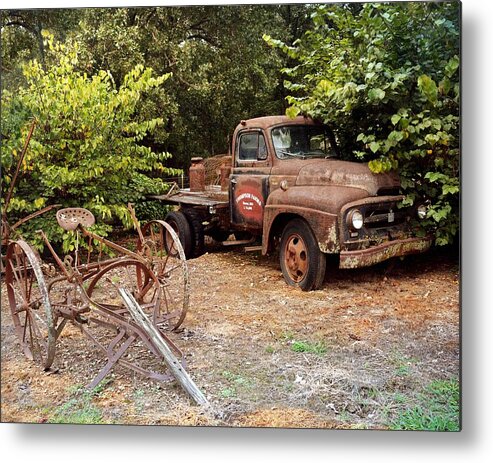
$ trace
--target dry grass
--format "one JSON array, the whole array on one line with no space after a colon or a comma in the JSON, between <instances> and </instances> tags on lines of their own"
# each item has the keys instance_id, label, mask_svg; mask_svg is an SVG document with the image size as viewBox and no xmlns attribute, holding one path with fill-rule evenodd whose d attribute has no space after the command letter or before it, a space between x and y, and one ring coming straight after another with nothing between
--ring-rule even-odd
<instances>
[{"instance_id":1,"label":"dry grass","mask_svg":"<svg viewBox=\"0 0 493 463\"><path fill-rule=\"evenodd\" d=\"M457 263L446 255L432 254L412 258L388 271L385 266L349 271L330 269L324 287L318 291L303 293L285 285L275 260L233 251L211 253L189 262L192 280L192 300L183 331L170 335L187 356L188 371L212 404L214 413L206 413L195 406L176 384L156 384L117 367L100 393L87 403L101 412L103 422L159 425L332 428L383 428L407 406L412 404L420 390L432 381L458 378L459 369L459 292ZM2 284L2 420L40 422L54 416L55 412L75 398L73 390L89 382L105 361L77 330L69 329L61 339L56 358L57 374L48 375L23 358L15 338ZM304 346L324 346L321 350L293 349L293 343Z\"/></svg>"}]
</instances>

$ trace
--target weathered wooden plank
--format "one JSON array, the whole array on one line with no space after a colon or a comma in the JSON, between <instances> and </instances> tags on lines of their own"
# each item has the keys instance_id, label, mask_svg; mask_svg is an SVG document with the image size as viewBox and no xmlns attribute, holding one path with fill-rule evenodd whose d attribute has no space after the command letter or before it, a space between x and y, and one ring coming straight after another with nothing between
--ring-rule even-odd
<instances>
[{"instance_id":1,"label":"weathered wooden plank","mask_svg":"<svg viewBox=\"0 0 493 463\"><path fill-rule=\"evenodd\" d=\"M229 207L229 195L227 191L222 191L220 186L206 186L205 191L190 191L190 189L178 189L178 191L171 191L164 195L150 195L149 198L155 199L172 204L183 204L207 206L222 207Z\"/></svg>"},{"instance_id":2,"label":"weathered wooden plank","mask_svg":"<svg viewBox=\"0 0 493 463\"><path fill-rule=\"evenodd\" d=\"M125 288L119 288L119 292L132 316L142 329L148 334L158 350L162 355L168 367L176 379L183 388L194 400L198 404L210 408L210 404L204 395L198 388L164 340L158 330L150 321L131 293Z\"/></svg>"},{"instance_id":3,"label":"weathered wooden plank","mask_svg":"<svg viewBox=\"0 0 493 463\"><path fill-rule=\"evenodd\" d=\"M150 195L149 198L159 200L167 203L174 204L188 204L193 205L212 206L219 207L223 206L225 207L229 205L228 199L221 200L217 199L213 199L204 195L199 196L195 196L190 194L180 194L182 193L170 196L162 195Z\"/></svg>"}]
</instances>

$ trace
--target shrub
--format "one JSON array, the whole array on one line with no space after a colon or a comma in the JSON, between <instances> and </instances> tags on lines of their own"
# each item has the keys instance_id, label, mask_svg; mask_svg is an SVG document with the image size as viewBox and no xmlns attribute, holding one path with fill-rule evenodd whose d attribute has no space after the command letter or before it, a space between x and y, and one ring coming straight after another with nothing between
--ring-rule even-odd
<instances>
[{"instance_id":1,"label":"shrub","mask_svg":"<svg viewBox=\"0 0 493 463\"><path fill-rule=\"evenodd\" d=\"M152 69L137 65L125 77L121 86L117 88L110 72L102 70L91 76L77 70L78 58L77 44L63 44L55 42L51 36L46 36L48 52L46 69L35 59L23 67L27 85L14 94L5 91L2 97L2 180L4 187L8 186L32 117L37 120L37 126L22 165L18 182L8 210L11 224L16 219L49 204L60 203L67 207L85 207L93 212L99 223L96 232L107 234L116 220L128 228L132 223L126 204L143 200L148 193L158 194L166 191L166 184L156 173L165 176L179 173L163 164L170 157L170 153L157 153L145 144L146 137L165 122L162 118L142 120L136 110L140 98L147 92L164 84L171 74L154 77ZM31 232L41 227L42 219L37 219L22 229L22 233L38 247L42 246L40 238ZM63 240L61 232L50 226L47 231L49 238L62 243L66 252L72 244L72 238Z\"/></svg>"}]
</instances>

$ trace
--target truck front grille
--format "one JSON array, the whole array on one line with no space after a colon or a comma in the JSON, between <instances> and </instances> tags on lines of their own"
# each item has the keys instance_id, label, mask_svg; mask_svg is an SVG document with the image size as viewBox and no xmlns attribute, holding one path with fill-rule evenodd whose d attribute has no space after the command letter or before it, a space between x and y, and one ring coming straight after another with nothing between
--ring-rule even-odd
<instances>
[{"instance_id":1,"label":"truck front grille","mask_svg":"<svg viewBox=\"0 0 493 463\"><path fill-rule=\"evenodd\" d=\"M365 227L370 228L378 228L399 225L405 221L407 214L405 210L400 210L395 207L390 207L383 209L380 208L375 210L366 209L364 212L364 223Z\"/></svg>"},{"instance_id":2,"label":"truck front grille","mask_svg":"<svg viewBox=\"0 0 493 463\"><path fill-rule=\"evenodd\" d=\"M348 250L361 249L384 242L391 240L405 238L412 235L412 226L415 213L414 207L398 208L401 199L376 202L363 201L360 205L354 204L347 210L342 218L344 225L344 242L343 247ZM348 218L355 209L359 210L363 216L363 225L361 229L355 230L351 225Z\"/></svg>"}]
</instances>

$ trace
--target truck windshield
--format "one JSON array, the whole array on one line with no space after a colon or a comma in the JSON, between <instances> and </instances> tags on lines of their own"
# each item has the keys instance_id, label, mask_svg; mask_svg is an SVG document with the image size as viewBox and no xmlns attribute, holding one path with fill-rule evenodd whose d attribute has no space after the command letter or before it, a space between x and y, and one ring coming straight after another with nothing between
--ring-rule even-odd
<instances>
[{"instance_id":1,"label":"truck windshield","mask_svg":"<svg viewBox=\"0 0 493 463\"><path fill-rule=\"evenodd\" d=\"M271 132L276 155L279 159L298 158L328 158L337 156L335 147L331 143L331 138L328 130L325 126L293 125L275 127Z\"/></svg>"}]
</instances>

